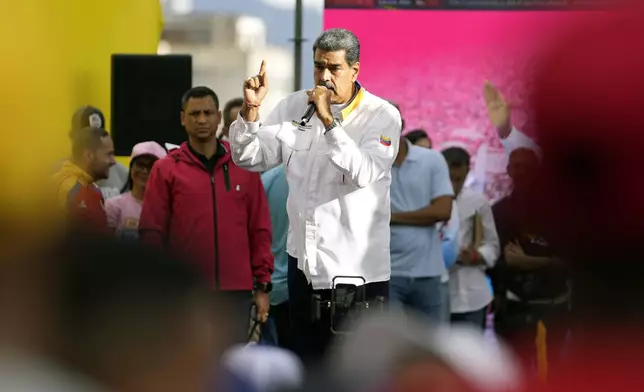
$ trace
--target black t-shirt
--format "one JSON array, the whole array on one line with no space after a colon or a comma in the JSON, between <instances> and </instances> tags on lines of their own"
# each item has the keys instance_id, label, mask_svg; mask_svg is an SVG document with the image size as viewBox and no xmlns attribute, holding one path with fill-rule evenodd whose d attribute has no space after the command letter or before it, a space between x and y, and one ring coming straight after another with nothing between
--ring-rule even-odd
<instances>
[{"instance_id":1,"label":"black t-shirt","mask_svg":"<svg viewBox=\"0 0 644 392\"><path fill-rule=\"evenodd\" d=\"M192 154L198 159L202 162L209 172L212 172L219 158L225 155L226 152L224 147L220 141L217 141L217 150L215 154L209 159L203 155L199 153L188 143L188 147Z\"/></svg>"},{"instance_id":2,"label":"black t-shirt","mask_svg":"<svg viewBox=\"0 0 644 392\"><path fill-rule=\"evenodd\" d=\"M492 272L493 283L498 293L512 292L522 300L551 299L562 295L568 292L568 272L566 267L561 265L551 265L532 270L525 270L511 267L507 265L502 252L500 258ZM496 203L492 208L502 251L509 242L514 241L519 244L527 256L544 257L555 257L554 251L543 234L543 231L536 222L528 218L526 213L532 207L527 203L521 203L509 196Z\"/></svg>"}]
</instances>

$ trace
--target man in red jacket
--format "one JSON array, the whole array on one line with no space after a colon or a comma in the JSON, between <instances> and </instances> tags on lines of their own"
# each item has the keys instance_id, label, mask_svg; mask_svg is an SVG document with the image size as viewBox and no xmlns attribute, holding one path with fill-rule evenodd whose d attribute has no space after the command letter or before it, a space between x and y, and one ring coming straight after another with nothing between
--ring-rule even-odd
<instances>
[{"instance_id":1,"label":"man in red jacket","mask_svg":"<svg viewBox=\"0 0 644 392\"><path fill-rule=\"evenodd\" d=\"M231 160L229 143L216 139L216 131L221 119L218 96L208 87L194 87L186 92L182 99L181 120L190 140L164 158L156 162L151 172L144 198L139 226L141 240L149 245L165 248L175 256L195 265L199 269L214 291L223 292L230 308L225 316L235 336L247 336L251 295L257 307L258 318L264 322L268 315L273 266L271 225L268 204L259 174L240 169Z\"/></svg>"}]
</instances>

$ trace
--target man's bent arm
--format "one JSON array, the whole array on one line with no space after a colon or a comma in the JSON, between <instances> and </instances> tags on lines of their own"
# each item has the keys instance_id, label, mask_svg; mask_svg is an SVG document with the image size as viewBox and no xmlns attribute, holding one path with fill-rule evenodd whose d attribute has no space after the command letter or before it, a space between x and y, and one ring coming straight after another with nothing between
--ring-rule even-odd
<instances>
[{"instance_id":1,"label":"man's bent arm","mask_svg":"<svg viewBox=\"0 0 644 392\"><path fill-rule=\"evenodd\" d=\"M333 165L355 185L362 188L378 180L389 171L397 154L401 131L402 122L400 114L392 105L386 104L377 108L379 112L369 124L370 128L363 137L359 145L351 138L341 126L336 127L324 134L330 149L327 155Z\"/></svg>"},{"instance_id":2,"label":"man's bent arm","mask_svg":"<svg viewBox=\"0 0 644 392\"><path fill-rule=\"evenodd\" d=\"M261 172L269 170L282 162L281 142L276 137L284 121L284 114L287 104L286 100L282 100L260 126L257 108L251 108L244 105L240 111L236 121L231 124L229 130L229 141L231 145L231 153L233 161L239 166L250 171Z\"/></svg>"},{"instance_id":3,"label":"man's bent arm","mask_svg":"<svg viewBox=\"0 0 644 392\"><path fill-rule=\"evenodd\" d=\"M407 212L392 213L391 224L399 225L420 226L428 226L433 225L439 222L448 221L451 215L453 196L449 195L447 196L441 196L435 199L426 207L418 210Z\"/></svg>"},{"instance_id":4,"label":"man's bent arm","mask_svg":"<svg viewBox=\"0 0 644 392\"><path fill-rule=\"evenodd\" d=\"M418 226L426 226L433 225L438 222L446 222L450 220L452 211L454 193L449 174L447 163L442 155L436 151L432 151L426 155L427 157L430 171L422 174L429 177L430 181L428 184L428 192L430 203L427 207L414 211L408 212L394 213L391 220L392 224L396 224Z\"/></svg>"},{"instance_id":5,"label":"man's bent arm","mask_svg":"<svg viewBox=\"0 0 644 392\"><path fill-rule=\"evenodd\" d=\"M518 269L527 270L533 270L538 269L549 266L557 262L559 259L548 257L542 257L523 255L510 255L506 252L504 252L507 265Z\"/></svg>"},{"instance_id":6,"label":"man's bent arm","mask_svg":"<svg viewBox=\"0 0 644 392\"><path fill-rule=\"evenodd\" d=\"M166 243L171 211L171 204L170 186L167 178L163 174L163 170L159 167L165 162L159 161L153 167L147 184L139 222L139 233L141 242L158 249L163 249Z\"/></svg>"}]
</instances>

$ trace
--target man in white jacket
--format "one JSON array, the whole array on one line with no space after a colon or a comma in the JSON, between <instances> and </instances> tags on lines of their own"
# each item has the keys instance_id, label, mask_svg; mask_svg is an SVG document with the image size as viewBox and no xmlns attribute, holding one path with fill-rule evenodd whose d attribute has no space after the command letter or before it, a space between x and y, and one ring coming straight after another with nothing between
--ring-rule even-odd
<instances>
[{"instance_id":1,"label":"man in white jacket","mask_svg":"<svg viewBox=\"0 0 644 392\"><path fill-rule=\"evenodd\" d=\"M287 250L289 257L289 293L295 350L306 362L320 360L331 338L329 314L324 310L319 320L312 320L311 294L320 294L323 300L330 299L332 287L338 276L361 277L349 281L365 289L367 300L377 297L388 297L388 284L390 277L390 199L391 167L397 152L401 129L401 116L391 104L365 90L357 81L360 68L360 43L353 33L344 29L331 29L322 33L313 44L315 89L299 91L285 97L261 124L257 111L268 91L266 64L262 63L259 73L244 82L244 103L237 119L230 127L230 141L234 163L249 170L262 172L284 163L290 192L287 207L290 223ZM299 123L310 102L315 105L316 114L310 121Z\"/></svg>"}]
</instances>

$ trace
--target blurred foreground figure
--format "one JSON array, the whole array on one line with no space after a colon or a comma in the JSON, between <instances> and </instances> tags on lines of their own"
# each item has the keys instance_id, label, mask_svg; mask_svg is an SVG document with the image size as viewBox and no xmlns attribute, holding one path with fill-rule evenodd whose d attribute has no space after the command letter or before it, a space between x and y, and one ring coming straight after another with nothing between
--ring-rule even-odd
<instances>
[{"instance_id":1,"label":"blurred foreground figure","mask_svg":"<svg viewBox=\"0 0 644 392\"><path fill-rule=\"evenodd\" d=\"M101 391L94 383L62 366L54 351L57 344L57 329L55 324L59 314L58 300L59 296L61 264L58 260L50 258L52 241L57 239L34 233L30 234L16 230L5 232L0 241L0 391L17 392L49 391L54 392L76 392ZM2 223L6 223L4 215Z\"/></svg>"},{"instance_id":2,"label":"blurred foreground figure","mask_svg":"<svg viewBox=\"0 0 644 392\"><path fill-rule=\"evenodd\" d=\"M485 339L478 329L462 326L432 326L421 319L405 318L394 312L366 317L358 324L353 338L342 343L330 359L330 370L342 389L354 392L387 390L399 392L424 391L458 392L469 391L516 391L522 386L521 371L511 353L503 346Z\"/></svg>"},{"instance_id":3,"label":"blurred foreground figure","mask_svg":"<svg viewBox=\"0 0 644 392\"><path fill-rule=\"evenodd\" d=\"M90 391L147 392L202 391L206 384L212 356L211 340L216 348L218 339L213 339L212 300L197 274L187 266L135 245L127 245L108 238L95 238L75 231L64 238L39 237L37 242L28 242L29 237L16 237L11 244L3 243L0 270L0 391L42 391L63 392Z\"/></svg>"},{"instance_id":4,"label":"blurred foreground figure","mask_svg":"<svg viewBox=\"0 0 644 392\"><path fill-rule=\"evenodd\" d=\"M235 346L226 351L222 359L222 364L225 372L228 376L221 385L222 389L216 390L222 392L238 392L242 391L253 392L275 392L295 389L302 386L304 377L304 367L300 359L293 352L277 347L250 344Z\"/></svg>"},{"instance_id":5,"label":"blurred foreground figure","mask_svg":"<svg viewBox=\"0 0 644 392\"><path fill-rule=\"evenodd\" d=\"M642 243L644 232L644 191L641 172L641 158L644 145L644 17L641 6L628 9L628 14L616 12L562 37L554 47L543 57L534 82L533 107L539 142L543 152L543 173L540 193L543 208L532 209L544 218L549 236L569 262L573 273L573 293L572 310L578 327L573 329L573 349L565 367L550 370L551 390L618 391L640 390L644 378L641 369L644 358L644 339L641 333L644 316L644 250Z\"/></svg>"},{"instance_id":6,"label":"blurred foreground figure","mask_svg":"<svg viewBox=\"0 0 644 392\"><path fill-rule=\"evenodd\" d=\"M170 259L159 253L148 250L139 245L119 243L108 238L96 239L76 235L62 247L56 256L62 263L59 327L63 360L71 368L81 372L104 385L111 390L122 392L150 392L203 391L206 385L212 358L211 338L213 309L211 297L195 271L187 265Z\"/></svg>"}]
</instances>

